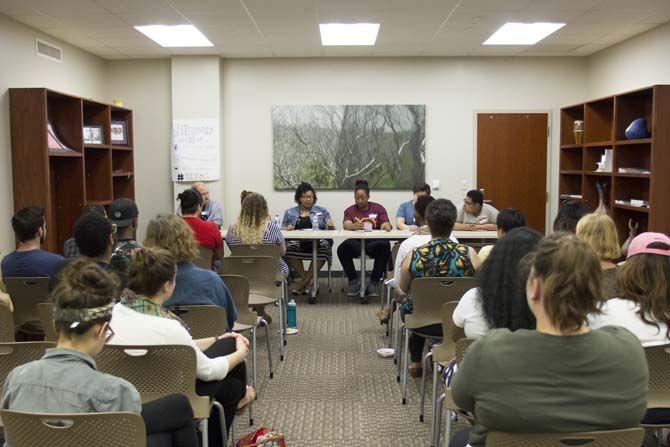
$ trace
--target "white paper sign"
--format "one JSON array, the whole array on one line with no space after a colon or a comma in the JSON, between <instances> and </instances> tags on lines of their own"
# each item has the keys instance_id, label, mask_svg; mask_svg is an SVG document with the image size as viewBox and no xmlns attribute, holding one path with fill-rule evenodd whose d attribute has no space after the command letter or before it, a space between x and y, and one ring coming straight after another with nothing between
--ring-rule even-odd
<instances>
[{"instance_id":1,"label":"white paper sign","mask_svg":"<svg viewBox=\"0 0 670 447\"><path fill-rule=\"evenodd\" d=\"M219 120L215 119L182 119L173 121L172 152L172 182L208 181L219 180L220 174Z\"/></svg>"}]
</instances>

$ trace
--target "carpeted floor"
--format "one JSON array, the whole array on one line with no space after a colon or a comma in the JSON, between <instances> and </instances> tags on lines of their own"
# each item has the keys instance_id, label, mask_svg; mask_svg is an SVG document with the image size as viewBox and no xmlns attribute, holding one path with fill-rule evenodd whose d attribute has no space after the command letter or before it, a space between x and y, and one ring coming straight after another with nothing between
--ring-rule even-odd
<instances>
[{"instance_id":1,"label":"carpeted floor","mask_svg":"<svg viewBox=\"0 0 670 447\"><path fill-rule=\"evenodd\" d=\"M386 346L385 330L376 317L375 312L379 307L379 298L372 299L369 305L361 305L358 300L349 298L341 291L344 281L340 278L333 278L333 293L327 293L327 280L321 279L321 292L316 305L308 305L306 296L296 297L299 334L288 337L285 361L279 365L277 308L267 309L273 318L272 329L273 358L276 366L273 380L269 378L264 334L259 330L258 402L253 406L255 426L249 428L247 414L238 418L235 429L237 437L261 426L274 427L285 435L289 447L382 446L429 446L430 416L430 404L426 405L426 423L419 423L419 393L420 379L409 379L407 405L401 405L400 385L396 381L393 359L381 359L376 352L377 348Z\"/></svg>"}]
</instances>

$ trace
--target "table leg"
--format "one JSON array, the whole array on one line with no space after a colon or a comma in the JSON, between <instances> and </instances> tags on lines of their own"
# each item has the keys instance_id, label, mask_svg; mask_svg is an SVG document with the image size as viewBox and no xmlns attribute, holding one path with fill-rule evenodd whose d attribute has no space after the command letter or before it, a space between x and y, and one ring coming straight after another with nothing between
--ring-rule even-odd
<instances>
[{"instance_id":1,"label":"table leg","mask_svg":"<svg viewBox=\"0 0 670 447\"><path fill-rule=\"evenodd\" d=\"M365 239L361 239L361 257L360 255L361 262L360 271L361 279L360 298L364 298L366 290L366 260L365 243Z\"/></svg>"},{"instance_id":2,"label":"table leg","mask_svg":"<svg viewBox=\"0 0 670 447\"><path fill-rule=\"evenodd\" d=\"M311 290L311 294L312 298L316 298L318 286L318 268L317 264L318 262L317 258L318 254L318 245L319 239L312 239L312 267L313 282Z\"/></svg>"}]
</instances>

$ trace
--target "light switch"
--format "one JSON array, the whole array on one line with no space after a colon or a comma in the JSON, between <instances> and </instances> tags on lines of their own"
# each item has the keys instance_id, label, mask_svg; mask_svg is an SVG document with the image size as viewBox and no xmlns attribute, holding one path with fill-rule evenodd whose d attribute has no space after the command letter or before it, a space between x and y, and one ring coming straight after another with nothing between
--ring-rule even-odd
<instances>
[{"instance_id":1,"label":"light switch","mask_svg":"<svg viewBox=\"0 0 670 447\"><path fill-rule=\"evenodd\" d=\"M440 186L440 181L437 179L433 179L432 182L432 187L430 187L434 190L439 190Z\"/></svg>"}]
</instances>

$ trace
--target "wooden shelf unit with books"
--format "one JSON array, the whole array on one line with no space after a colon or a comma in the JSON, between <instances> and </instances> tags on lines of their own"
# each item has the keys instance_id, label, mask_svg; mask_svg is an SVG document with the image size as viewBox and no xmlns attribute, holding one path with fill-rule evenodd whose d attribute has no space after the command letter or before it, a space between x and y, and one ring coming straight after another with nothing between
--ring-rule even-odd
<instances>
[{"instance_id":1,"label":"wooden shelf unit with books","mask_svg":"<svg viewBox=\"0 0 670 447\"><path fill-rule=\"evenodd\" d=\"M14 207L15 211L27 206L44 206L46 213L47 236L44 248L53 252L61 252L65 240L71 237L74 224L84 205L91 204L109 205L114 199L124 197L134 199L134 175L132 110L43 88L10 88L10 116ZM111 127L113 120L126 122L127 145L111 145ZM101 126L103 135L103 144L84 143L83 126ZM56 136L69 150L48 148L47 124L50 124Z\"/></svg>"},{"instance_id":2,"label":"wooden shelf unit with books","mask_svg":"<svg viewBox=\"0 0 670 447\"><path fill-rule=\"evenodd\" d=\"M598 206L598 193L596 187L598 183L606 183L605 203L616 224L621 242L628 237L628 222L631 218L639 223L639 232L646 231L670 233L670 174L670 117L670 85L657 85L561 108L559 172L559 201L581 200L591 212ZM625 129L636 118L645 118L652 137L632 140L626 140ZM597 164L606 149L613 149L613 161L612 172L596 172ZM583 141L578 143L573 133L574 120L583 120ZM648 207L632 206L631 199L649 202ZM632 172L619 172L620 168L633 168Z\"/></svg>"}]
</instances>

